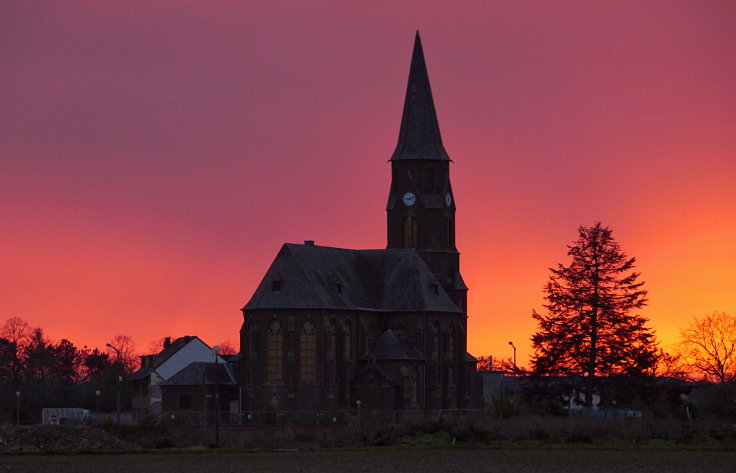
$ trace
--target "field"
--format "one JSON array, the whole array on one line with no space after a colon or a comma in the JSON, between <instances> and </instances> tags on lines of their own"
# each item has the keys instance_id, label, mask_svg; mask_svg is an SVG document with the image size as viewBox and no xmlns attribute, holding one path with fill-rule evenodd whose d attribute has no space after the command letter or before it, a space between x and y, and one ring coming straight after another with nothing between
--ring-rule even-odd
<instances>
[{"instance_id":1,"label":"field","mask_svg":"<svg viewBox=\"0 0 736 473\"><path fill-rule=\"evenodd\" d=\"M419 473L451 472L474 473L529 473L546 472L585 473L702 472L733 472L736 464L736 451L687 450L683 451L655 450L452 450L369 450L318 452L220 453L144 454L50 455L0 455L0 472L27 473L102 473L179 473L211 471L220 473L255 472L274 473L310 472L321 473L392 473L396 472Z\"/></svg>"}]
</instances>

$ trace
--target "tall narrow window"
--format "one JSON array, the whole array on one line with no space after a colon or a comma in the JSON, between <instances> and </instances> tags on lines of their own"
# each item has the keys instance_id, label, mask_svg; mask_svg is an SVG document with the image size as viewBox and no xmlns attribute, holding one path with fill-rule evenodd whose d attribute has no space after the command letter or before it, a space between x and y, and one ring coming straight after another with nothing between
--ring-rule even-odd
<instances>
[{"instance_id":1,"label":"tall narrow window","mask_svg":"<svg viewBox=\"0 0 736 473\"><path fill-rule=\"evenodd\" d=\"M300 339L300 381L316 381L316 335L314 325L309 319L302 324L302 329Z\"/></svg>"},{"instance_id":2,"label":"tall narrow window","mask_svg":"<svg viewBox=\"0 0 736 473\"><path fill-rule=\"evenodd\" d=\"M455 381L455 365L456 367L455 358L455 329L454 322L450 324L448 339L448 357L449 361L448 366L448 385L454 385Z\"/></svg>"},{"instance_id":3,"label":"tall narrow window","mask_svg":"<svg viewBox=\"0 0 736 473\"><path fill-rule=\"evenodd\" d=\"M447 227L448 239L448 246L452 248L455 244L455 233L454 218L452 217L448 217L447 221L448 229Z\"/></svg>"},{"instance_id":4,"label":"tall narrow window","mask_svg":"<svg viewBox=\"0 0 736 473\"><path fill-rule=\"evenodd\" d=\"M411 229L412 227L411 236L411 245L414 249L418 247L418 223L417 219L412 219L411 222Z\"/></svg>"},{"instance_id":5,"label":"tall narrow window","mask_svg":"<svg viewBox=\"0 0 736 473\"><path fill-rule=\"evenodd\" d=\"M343 346L344 350L344 358L346 362L351 362L351 344L352 340L351 335L351 323L349 320L345 323L344 332L344 342Z\"/></svg>"},{"instance_id":6,"label":"tall narrow window","mask_svg":"<svg viewBox=\"0 0 736 473\"><path fill-rule=\"evenodd\" d=\"M426 188L428 192L433 192L434 190L434 168L430 167L427 168L426 177Z\"/></svg>"},{"instance_id":7,"label":"tall narrow window","mask_svg":"<svg viewBox=\"0 0 736 473\"><path fill-rule=\"evenodd\" d=\"M402 246L405 248L409 248L411 245L411 223L409 218L403 218L402 241Z\"/></svg>"},{"instance_id":8,"label":"tall narrow window","mask_svg":"<svg viewBox=\"0 0 736 473\"><path fill-rule=\"evenodd\" d=\"M274 320L268 326L266 345L267 343L267 381L283 381L283 335L281 322Z\"/></svg>"},{"instance_id":9,"label":"tall narrow window","mask_svg":"<svg viewBox=\"0 0 736 473\"><path fill-rule=\"evenodd\" d=\"M449 330L448 351L448 355L449 353L450 360L454 360L455 356L455 327L454 323L451 323L450 326Z\"/></svg>"}]
</instances>

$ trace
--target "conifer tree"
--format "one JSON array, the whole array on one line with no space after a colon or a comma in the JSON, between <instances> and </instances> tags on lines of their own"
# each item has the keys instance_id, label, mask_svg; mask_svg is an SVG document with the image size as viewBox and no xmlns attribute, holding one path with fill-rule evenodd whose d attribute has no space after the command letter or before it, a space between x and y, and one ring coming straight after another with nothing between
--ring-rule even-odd
<instances>
[{"instance_id":1,"label":"conifer tree","mask_svg":"<svg viewBox=\"0 0 736 473\"><path fill-rule=\"evenodd\" d=\"M560 264L555 268L550 268L551 274L544 290L546 315L533 311L532 316L538 323L538 330L532 338L534 353L532 360L533 370L539 374L574 376L585 376L590 380L589 387L596 376L631 375L647 374L656 364L658 350L653 331L646 326L648 320L636 312L647 304L647 291L642 288L644 283L638 281L640 274L634 271L635 258L627 256L613 237L610 229L599 222L590 227L579 227L579 239L567 248L572 260L568 267ZM589 389L585 400L590 403L591 393Z\"/></svg>"}]
</instances>

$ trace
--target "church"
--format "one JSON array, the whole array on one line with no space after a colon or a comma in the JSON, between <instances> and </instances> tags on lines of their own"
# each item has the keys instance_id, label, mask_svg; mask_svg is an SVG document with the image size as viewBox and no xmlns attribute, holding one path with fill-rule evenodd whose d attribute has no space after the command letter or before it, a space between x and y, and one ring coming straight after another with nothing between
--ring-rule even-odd
<instances>
[{"instance_id":1,"label":"church","mask_svg":"<svg viewBox=\"0 0 736 473\"><path fill-rule=\"evenodd\" d=\"M394 410L482 408L482 387L476 368L477 360L467 353L467 288L460 273L459 254L455 242L455 202L449 175L450 158L442 142L420 38L417 31L397 146L390 159L391 181L387 204L387 249L357 250L320 246L311 241L284 244L243 310L238 372L242 413L265 411L317 411L350 409L360 407Z\"/></svg>"}]
</instances>

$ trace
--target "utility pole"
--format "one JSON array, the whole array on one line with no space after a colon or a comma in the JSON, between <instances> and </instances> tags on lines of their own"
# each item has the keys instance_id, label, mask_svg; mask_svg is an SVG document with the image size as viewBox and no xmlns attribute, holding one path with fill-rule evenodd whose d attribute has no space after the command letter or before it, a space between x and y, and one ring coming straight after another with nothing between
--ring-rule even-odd
<instances>
[{"instance_id":1,"label":"utility pole","mask_svg":"<svg viewBox=\"0 0 736 473\"><path fill-rule=\"evenodd\" d=\"M517 367L516 348L511 340L507 343L513 348L513 375L516 376L517 374Z\"/></svg>"},{"instance_id":2,"label":"utility pole","mask_svg":"<svg viewBox=\"0 0 736 473\"><path fill-rule=\"evenodd\" d=\"M116 399L116 420L117 424L120 424L121 414L121 391L123 376L121 374L117 378ZM116 352L117 358L117 363L119 371L121 373L123 372L121 358L121 350L115 347L109 343L106 343L106 346L112 349Z\"/></svg>"},{"instance_id":3,"label":"utility pole","mask_svg":"<svg viewBox=\"0 0 736 473\"><path fill-rule=\"evenodd\" d=\"M214 395L215 409L215 446L219 448L219 434L220 416L219 393L219 370L218 372L219 365L218 363L219 359L220 345L216 345L212 347L212 351L214 355L215 361L215 370L214 377L215 391Z\"/></svg>"}]
</instances>

